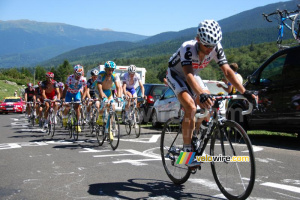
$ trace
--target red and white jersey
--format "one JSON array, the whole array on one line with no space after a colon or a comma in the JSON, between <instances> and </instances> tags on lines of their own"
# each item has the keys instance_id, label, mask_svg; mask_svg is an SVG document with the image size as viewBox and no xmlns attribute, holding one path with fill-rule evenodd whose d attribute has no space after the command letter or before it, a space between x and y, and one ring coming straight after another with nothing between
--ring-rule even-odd
<instances>
[{"instance_id":1,"label":"red and white jersey","mask_svg":"<svg viewBox=\"0 0 300 200\"><path fill-rule=\"evenodd\" d=\"M220 66L224 64L228 63L226 58L221 44L220 43L211 51L209 55L205 55L204 59L200 63L200 59L198 55L198 44L197 40L191 40L183 43L179 49L173 55L170 59L169 62L169 66L170 70L176 73L182 80L186 79L182 68L186 65L192 65L193 67L194 74L196 75L208 65L213 58L217 63Z\"/></svg>"},{"instance_id":2,"label":"red and white jersey","mask_svg":"<svg viewBox=\"0 0 300 200\"><path fill-rule=\"evenodd\" d=\"M74 94L77 93L87 85L87 82L85 77L81 76L79 80L76 80L75 76L74 74L69 76L66 82L66 84L68 87L67 92Z\"/></svg>"}]
</instances>

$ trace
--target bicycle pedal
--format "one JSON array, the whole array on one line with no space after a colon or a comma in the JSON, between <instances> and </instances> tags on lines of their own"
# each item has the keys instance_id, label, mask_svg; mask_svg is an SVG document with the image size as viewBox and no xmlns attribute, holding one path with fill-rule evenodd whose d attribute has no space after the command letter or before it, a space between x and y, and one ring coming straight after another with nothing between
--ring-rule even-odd
<instances>
[{"instance_id":1,"label":"bicycle pedal","mask_svg":"<svg viewBox=\"0 0 300 200\"><path fill-rule=\"evenodd\" d=\"M196 174L197 170L197 168L192 168L194 169L189 169L191 170L191 174Z\"/></svg>"}]
</instances>

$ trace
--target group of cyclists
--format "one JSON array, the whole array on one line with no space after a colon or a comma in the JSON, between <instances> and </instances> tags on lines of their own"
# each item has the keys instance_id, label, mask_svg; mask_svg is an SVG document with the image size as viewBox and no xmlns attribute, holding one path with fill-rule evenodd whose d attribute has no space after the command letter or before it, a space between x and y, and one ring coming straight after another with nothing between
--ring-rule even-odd
<instances>
[{"instance_id":1,"label":"group of cyclists","mask_svg":"<svg viewBox=\"0 0 300 200\"><path fill-rule=\"evenodd\" d=\"M191 143L193 130L205 131L207 127L206 123L209 118L204 119L200 119L195 123L195 115L197 106L208 109L213 105L213 100L207 87L198 74L202 70L209 64L211 60L215 60L224 74L227 80L242 94L250 101L256 98L251 91L247 91L236 77L234 72L229 66L221 43L222 37L222 33L221 28L216 20L204 20L198 24L196 38L192 40L184 42L181 46L170 58L165 81L174 92L178 99L184 110L184 119L182 123L183 143L183 150L187 152L194 151ZM68 77L65 84L57 83L54 79L54 75L51 71L46 73L46 80L38 83L39 87L35 93L30 82L24 96L26 101L38 101L43 102L43 99L61 99L69 103L72 99L78 102L86 98L92 99L97 97L97 93L102 102L96 104L101 117L105 107L105 102L111 101L115 95L118 101L123 101L122 97L127 100L131 97L136 97L135 85L139 83L144 98L144 88L139 76L136 72L136 66L130 65L127 72L123 77L123 81L114 71L117 65L112 60L105 63L105 71L92 70L91 77L88 82L84 76L84 71L83 66L77 64L74 68L74 73ZM47 119L49 107L49 103L44 102L44 118ZM63 123L66 124L66 116L70 108L66 104L63 113ZM77 115L78 121L80 123L80 103L75 107ZM40 113L42 105L36 109L38 115L42 117ZM127 114L130 101L128 103L125 108ZM88 113L91 105L89 102L87 110ZM96 122L101 123L101 118ZM57 112L57 104L54 111ZM80 131L80 124L78 124L78 128ZM123 85L121 88L121 81ZM87 119L89 121L89 114ZM45 120L45 127L47 125Z\"/></svg>"},{"instance_id":2,"label":"group of cyclists","mask_svg":"<svg viewBox=\"0 0 300 200\"><path fill-rule=\"evenodd\" d=\"M68 77L65 83L55 81L53 72L48 72L44 75L46 80L38 82L38 87L35 89L32 83L28 83L25 92L25 96L24 98L26 102L34 102L36 121L37 124L42 118L44 122L43 127L47 129L48 123L48 117L49 109L52 102L55 116L60 108L62 108L62 116L63 126L67 126L67 117L70 107L68 103L72 101L76 103L74 107L76 112L77 120L76 128L78 132L81 132L81 125L88 122L90 119L90 111L92 102L88 100L91 99L96 100L96 106L99 111L99 117L96 122L101 125L103 122L102 116L108 102L114 101L114 97L119 102L123 102L127 105L125 109L127 114L131 101L128 99L132 97L137 97L135 86L139 83L142 93L141 93L144 98L144 88L139 75L136 72L136 66L131 64L128 68L128 72L124 74L121 80L118 74L115 73L116 65L113 61L107 61L104 65L105 70L103 71L97 70L96 68L91 71L91 77L87 81L84 75L84 70L83 66L78 64L74 66L74 73L69 76ZM86 120L81 119L81 105L86 103ZM28 104L26 111L27 115L29 116L31 112L31 104ZM128 117L126 114L125 116L126 120ZM120 86L122 82L123 87Z\"/></svg>"}]
</instances>

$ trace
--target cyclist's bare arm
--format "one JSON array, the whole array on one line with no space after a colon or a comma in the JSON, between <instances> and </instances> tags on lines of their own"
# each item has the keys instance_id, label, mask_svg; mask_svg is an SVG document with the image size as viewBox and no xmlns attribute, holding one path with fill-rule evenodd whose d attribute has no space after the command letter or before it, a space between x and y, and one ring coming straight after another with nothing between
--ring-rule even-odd
<instances>
[{"instance_id":1,"label":"cyclist's bare arm","mask_svg":"<svg viewBox=\"0 0 300 200\"><path fill-rule=\"evenodd\" d=\"M139 81L139 85L141 89L142 93L142 97L145 98L144 87L140 79Z\"/></svg>"},{"instance_id":2,"label":"cyclist's bare arm","mask_svg":"<svg viewBox=\"0 0 300 200\"><path fill-rule=\"evenodd\" d=\"M122 87L124 88L122 88L124 92L125 97L127 97L126 86L126 82L124 80Z\"/></svg>"},{"instance_id":3,"label":"cyclist's bare arm","mask_svg":"<svg viewBox=\"0 0 300 200\"><path fill-rule=\"evenodd\" d=\"M45 92L45 89L43 87L42 91L42 95L43 99L47 99Z\"/></svg>"},{"instance_id":4,"label":"cyclist's bare arm","mask_svg":"<svg viewBox=\"0 0 300 200\"><path fill-rule=\"evenodd\" d=\"M97 90L98 88L100 98L103 98L101 99L106 98L107 98L104 92L103 93L102 84L101 83L97 83Z\"/></svg>"},{"instance_id":5,"label":"cyclist's bare arm","mask_svg":"<svg viewBox=\"0 0 300 200\"><path fill-rule=\"evenodd\" d=\"M82 99L86 99L85 98L87 95L87 85L85 85L84 89L83 87L83 92Z\"/></svg>"},{"instance_id":6,"label":"cyclist's bare arm","mask_svg":"<svg viewBox=\"0 0 300 200\"><path fill-rule=\"evenodd\" d=\"M66 96L66 94L68 87L65 83L65 88L64 89L62 98L65 98Z\"/></svg>"},{"instance_id":7,"label":"cyclist's bare arm","mask_svg":"<svg viewBox=\"0 0 300 200\"><path fill-rule=\"evenodd\" d=\"M197 95L197 97L198 99L200 95L204 93L206 93L206 91L202 89L200 85L197 82L194 76L193 69L192 65L187 65L183 67L184 74L186 78L188 84ZM213 105L213 102L209 99L203 103L198 102L200 107L203 108L208 108Z\"/></svg>"},{"instance_id":8,"label":"cyclist's bare arm","mask_svg":"<svg viewBox=\"0 0 300 200\"><path fill-rule=\"evenodd\" d=\"M223 72L228 81L242 94L245 92L245 89L238 79L234 72L230 67L228 64L223 64L221 67L221 69Z\"/></svg>"},{"instance_id":9,"label":"cyclist's bare arm","mask_svg":"<svg viewBox=\"0 0 300 200\"><path fill-rule=\"evenodd\" d=\"M60 94L59 88L55 88L56 94L57 94L57 98L59 101L61 97Z\"/></svg>"},{"instance_id":10,"label":"cyclist's bare arm","mask_svg":"<svg viewBox=\"0 0 300 200\"><path fill-rule=\"evenodd\" d=\"M120 82L119 81L115 81L115 83L117 91L117 97L121 98L122 94L122 89L120 85ZM125 89L125 91L126 91L126 90Z\"/></svg>"},{"instance_id":11,"label":"cyclist's bare arm","mask_svg":"<svg viewBox=\"0 0 300 200\"><path fill-rule=\"evenodd\" d=\"M91 98L90 93L90 89L88 87L86 90L86 95L90 100Z\"/></svg>"}]
</instances>

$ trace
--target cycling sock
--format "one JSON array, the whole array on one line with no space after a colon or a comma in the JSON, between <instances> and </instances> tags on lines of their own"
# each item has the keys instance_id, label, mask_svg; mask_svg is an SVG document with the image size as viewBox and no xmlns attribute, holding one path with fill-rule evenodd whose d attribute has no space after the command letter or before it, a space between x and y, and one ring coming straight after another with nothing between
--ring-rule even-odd
<instances>
[{"instance_id":1,"label":"cycling sock","mask_svg":"<svg viewBox=\"0 0 300 200\"><path fill-rule=\"evenodd\" d=\"M192 152L192 145L190 144L183 144L183 151L186 152Z\"/></svg>"}]
</instances>

